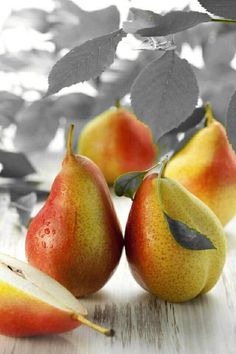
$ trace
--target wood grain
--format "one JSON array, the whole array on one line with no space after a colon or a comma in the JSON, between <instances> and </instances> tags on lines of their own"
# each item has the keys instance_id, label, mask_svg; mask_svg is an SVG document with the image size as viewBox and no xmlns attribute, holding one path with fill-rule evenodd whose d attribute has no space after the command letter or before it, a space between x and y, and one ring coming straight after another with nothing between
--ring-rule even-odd
<instances>
[{"instance_id":1,"label":"wood grain","mask_svg":"<svg viewBox=\"0 0 236 354\"><path fill-rule=\"evenodd\" d=\"M119 266L113 277L102 290L90 297L81 299L82 303L88 308L89 318L102 325L114 328L116 332L115 337L111 338L104 337L85 327L79 328L73 331L59 335L30 338L13 338L0 336L0 354L42 354L46 353L55 354L119 354L123 353L148 354L160 353L173 354L177 353L186 354L236 354L236 259L235 255L236 249L236 219L227 228L228 256L222 277L216 286L211 292L192 301L182 304L172 304L162 301L147 293L138 286L130 274L124 252ZM15 227L17 216L12 210L11 212L2 213L1 221L0 244L1 251L25 260L24 253L25 230L20 230ZM130 205L126 198L113 198L119 217L124 228Z\"/></svg>"}]
</instances>

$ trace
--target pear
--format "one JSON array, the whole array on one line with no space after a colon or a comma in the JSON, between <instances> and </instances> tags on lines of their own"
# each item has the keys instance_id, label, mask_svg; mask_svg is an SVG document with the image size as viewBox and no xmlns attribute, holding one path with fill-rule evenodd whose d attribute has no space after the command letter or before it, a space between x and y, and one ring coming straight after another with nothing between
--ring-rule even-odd
<instances>
[{"instance_id":1,"label":"pear","mask_svg":"<svg viewBox=\"0 0 236 354\"><path fill-rule=\"evenodd\" d=\"M73 125L70 126L67 145L67 152L62 164L62 168L52 184L50 195L42 208L32 221L28 229L26 240L26 253L29 263L51 276L67 288L78 298L95 292L104 286L113 273L120 259L123 246L123 239L120 227L106 182L99 168L91 161L85 157L72 154L72 141Z\"/></svg>"},{"instance_id":2,"label":"pear","mask_svg":"<svg viewBox=\"0 0 236 354\"><path fill-rule=\"evenodd\" d=\"M236 215L236 156L228 140L225 129L222 124L214 119L211 109L207 105L207 122L206 126L196 133L184 147L177 153L173 157L167 166L165 172L166 176L176 180L179 182L211 208L224 226Z\"/></svg>"},{"instance_id":3,"label":"pear","mask_svg":"<svg viewBox=\"0 0 236 354\"><path fill-rule=\"evenodd\" d=\"M107 183L111 185L118 176L130 171L139 171L151 167L154 163L157 156L157 147L153 142L151 130L145 124L138 120L136 116L131 112L124 108L111 108L89 122L84 128L80 135L78 143L78 152L92 159L100 168L106 179Z\"/></svg>"},{"instance_id":4,"label":"pear","mask_svg":"<svg viewBox=\"0 0 236 354\"><path fill-rule=\"evenodd\" d=\"M216 283L222 271L225 260L226 247L224 231L221 224L213 212L202 202L177 182L153 173L146 177L136 193L129 215L125 233L125 247L128 261L133 275L137 282L146 290L164 300L172 302L183 302L194 298L198 295L208 292Z\"/></svg>"},{"instance_id":5,"label":"pear","mask_svg":"<svg viewBox=\"0 0 236 354\"><path fill-rule=\"evenodd\" d=\"M0 315L1 319L0 324L0 334L11 336L29 336L62 333L73 329L84 324L103 334L109 336L114 334L114 330L109 330L92 323L83 316L87 316L87 311L71 293L56 281L42 272L26 263L4 254L0 253Z\"/></svg>"}]
</instances>

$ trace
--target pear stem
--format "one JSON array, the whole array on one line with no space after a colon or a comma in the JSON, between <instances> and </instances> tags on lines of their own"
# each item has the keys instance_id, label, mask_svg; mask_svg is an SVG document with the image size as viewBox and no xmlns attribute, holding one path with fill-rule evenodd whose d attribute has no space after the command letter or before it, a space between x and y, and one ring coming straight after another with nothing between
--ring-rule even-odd
<instances>
[{"instance_id":1,"label":"pear stem","mask_svg":"<svg viewBox=\"0 0 236 354\"><path fill-rule=\"evenodd\" d=\"M116 99L115 102L115 106L117 109L121 108L120 99Z\"/></svg>"},{"instance_id":2,"label":"pear stem","mask_svg":"<svg viewBox=\"0 0 236 354\"><path fill-rule=\"evenodd\" d=\"M71 124L69 128L67 140L67 153L68 155L72 155L73 153L72 147L73 137L74 124Z\"/></svg>"},{"instance_id":3,"label":"pear stem","mask_svg":"<svg viewBox=\"0 0 236 354\"><path fill-rule=\"evenodd\" d=\"M100 326L90 321L81 315L79 314L74 314L73 317L80 322L85 325L102 334L106 336L110 337L114 336L115 333L113 329L108 329Z\"/></svg>"},{"instance_id":4,"label":"pear stem","mask_svg":"<svg viewBox=\"0 0 236 354\"><path fill-rule=\"evenodd\" d=\"M209 104L211 103L206 103L205 108L206 114L207 126L209 126L212 122L213 124L214 118L214 117L211 105Z\"/></svg>"}]
</instances>

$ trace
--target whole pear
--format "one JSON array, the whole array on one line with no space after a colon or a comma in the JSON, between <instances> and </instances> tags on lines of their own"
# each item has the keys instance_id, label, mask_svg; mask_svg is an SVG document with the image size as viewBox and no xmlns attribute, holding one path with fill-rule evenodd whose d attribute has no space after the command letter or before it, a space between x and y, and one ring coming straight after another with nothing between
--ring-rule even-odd
<instances>
[{"instance_id":1,"label":"whole pear","mask_svg":"<svg viewBox=\"0 0 236 354\"><path fill-rule=\"evenodd\" d=\"M236 213L236 156L228 140L225 129L222 124L214 119L209 105L207 108L207 122L206 126L196 133L184 147L179 152L175 154L166 168L165 175L179 182L211 208L217 216L223 225L227 224Z\"/></svg>"},{"instance_id":2,"label":"whole pear","mask_svg":"<svg viewBox=\"0 0 236 354\"><path fill-rule=\"evenodd\" d=\"M44 273L26 263L4 254L0 253L0 314L1 318L0 325L0 334L11 336L32 336L66 332L84 324L105 335L112 335L113 331L99 326L86 319L87 311L69 291L56 281Z\"/></svg>"},{"instance_id":3,"label":"whole pear","mask_svg":"<svg viewBox=\"0 0 236 354\"><path fill-rule=\"evenodd\" d=\"M153 173L146 177L137 191L129 215L125 235L125 247L128 261L133 275L136 280L143 288L162 299L172 302L183 302L192 299L198 295L208 292L216 283L222 271L226 254L224 232L221 224L213 212L202 202L177 182L168 178L160 177L159 184L157 174ZM164 215L163 211L174 220L182 223L206 236L215 245L213 249L195 250L186 248L176 241ZM190 238L191 231L185 237ZM183 232L181 225L179 232Z\"/></svg>"},{"instance_id":4,"label":"whole pear","mask_svg":"<svg viewBox=\"0 0 236 354\"><path fill-rule=\"evenodd\" d=\"M26 254L29 262L33 265L54 278L68 289L77 297L83 296L101 289L111 276L117 266L121 256L123 245L123 239L119 223L117 218L106 182L99 168L91 161L84 156L74 155L72 151L72 136L73 126L71 126L68 137L67 150L60 172L57 176L52 185L50 194L46 202L40 211L33 219L28 230L26 240Z\"/></svg>"},{"instance_id":5,"label":"whole pear","mask_svg":"<svg viewBox=\"0 0 236 354\"><path fill-rule=\"evenodd\" d=\"M113 184L114 180L120 175L130 171L140 171L151 167L155 162L157 151L155 144L153 143L151 130L145 124L138 120L136 116L125 108L113 108L106 111L89 122L84 128L80 135L78 143L78 152L88 157L98 165L102 171L108 184Z\"/></svg>"}]
</instances>

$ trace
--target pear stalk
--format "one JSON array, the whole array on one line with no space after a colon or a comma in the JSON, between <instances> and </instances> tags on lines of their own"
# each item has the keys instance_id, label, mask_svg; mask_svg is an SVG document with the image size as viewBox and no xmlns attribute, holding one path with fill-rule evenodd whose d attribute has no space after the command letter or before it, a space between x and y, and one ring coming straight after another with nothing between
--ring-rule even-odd
<instances>
[{"instance_id":1,"label":"pear stalk","mask_svg":"<svg viewBox=\"0 0 236 354\"><path fill-rule=\"evenodd\" d=\"M114 336L114 332L115 333L113 329L108 329L100 326L90 321L81 315L79 314L74 314L73 317L74 318L85 325L98 332L106 336L110 337Z\"/></svg>"},{"instance_id":2,"label":"pear stalk","mask_svg":"<svg viewBox=\"0 0 236 354\"><path fill-rule=\"evenodd\" d=\"M68 136L67 141L67 153L68 155L72 155L73 153L72 146L73 138L74 124L71 124L69 128Z\"/></svg>"}]
</instances>

